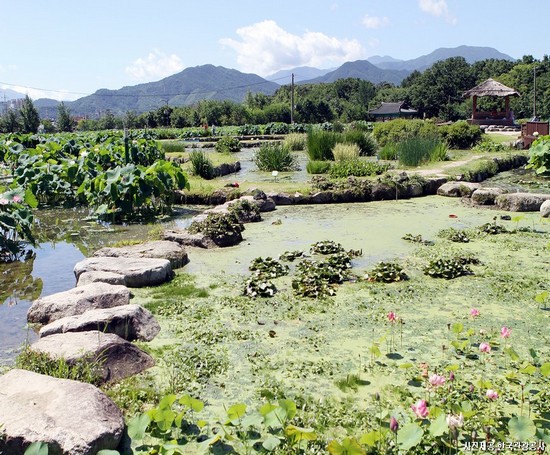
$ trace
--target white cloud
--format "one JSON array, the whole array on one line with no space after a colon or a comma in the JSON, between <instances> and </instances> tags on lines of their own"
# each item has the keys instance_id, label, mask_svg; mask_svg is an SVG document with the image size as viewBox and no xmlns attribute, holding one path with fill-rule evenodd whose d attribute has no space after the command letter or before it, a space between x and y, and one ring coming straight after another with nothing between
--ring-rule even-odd
<instances>
[{"instance_id":1,"label":"white cloud","mask_svg":"<svg viewBox=\"0 0 550 455\"><path fill-rule=\"evenodd\" d=\"M342 39L331 37L319 32L306 31L303 35L294 35L284 30L271 20L266 20L246 27L241 28L236 31L241 40L227 38L221 39L220 43L235 50L238 54L237 61L242 71L251 72L265 76L282 69L300 66L329 67L365 57L364 47L356 40Z\"/></svg>"},{"instance_id":2,"label":"white cloud","mask_svg":"<svg viewBox=\"0 0 550 455\"><path fill-rule=\"evenodd\" d=\"M362 22L365 27L369 29L377 29L388 25L390 20L386 17L381 17L365 15L362 19Z\"/></svg>"},{"instance_id":3,"label":"white cloud","mask_svg":"<svg viewBox=\"0 0 550 455\"><path fill-rule=\"evenodd\" d=\"M377 48L380 43L380 41L378 39L374 38L370 38L368 41L369 46L372 48Z\"/></svg>"},{"instance_id":4,"label":"white cloud","mask_svg":"<svg viewBox=\"0 0 550 455\"><path fill-rule=\"evenodd\" d=\"M154 80L171 75L180 71L184 68L183 64L180 58L174 54L168 55L157 49L155 49L144 58L139 58L130 65L125 68L125 72L135 79L141 81L149 81Z\"/></svg>"},{"instance_id":5,"label":"white cloud","mask_svg":"<svg viewBox=\"0 0 550 455\"><path fill-rule=\"evenodd\" d=\"M457 18L450 14L446 0L419 0L419 6L421 10L427 13L437 17L444 17L447 21L453 25L457 24Z\"/></svg>"}]
</instances>

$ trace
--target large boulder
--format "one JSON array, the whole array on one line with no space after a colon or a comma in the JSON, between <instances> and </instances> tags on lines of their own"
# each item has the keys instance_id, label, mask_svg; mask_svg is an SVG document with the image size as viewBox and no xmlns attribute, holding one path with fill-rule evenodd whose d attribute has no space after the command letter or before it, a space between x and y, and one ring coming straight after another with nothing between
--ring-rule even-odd
<instances>
[{"instance_id":1,"label":"large boulder","mask_svg":"<svg viewBox=\"0 0 550 455\"><path fill-rule=\"evenodd\" d=\"M541 205L540 209L540 213L541 217L546 218L550 218L550 200L545 200Z\"/></svg>"},{"instance_id":2,"label":"large boulder","mask_svg":"<svg viewBox=\"0 0 550 455\"><path fill-rule=\"evenodd\" d=\"M138 305L131 304L111 308L92 310L88 311L81 315L62 318L44 326L40 329L39 336L42 337L52 335L57 333L74 332L80 332L94 330L98 330L104 333L114 333L128 341L140 340L143 341L150 341L160 332L160 326L154 317L149 311Z\"/></svg>"},{"instance_id":3,"label":"large boulder","mask_svg":"<svg viewBox=\"0 0 550 455\"><path fill-rule=\"evenodd\" d=\"M507 193L505 189L499 188L484 187L475 190L471 196L472 202L478 205L494 205L496 199L499 195Z\"/></svg>"},{"instance_id":4,"label":"large boulder","mask_svg":"<svg viewBox=\"0 0 550 455\"><path fill-rule=\"evenodd\" d=\"M524 193L511 193L498 196L495 201L499 209L515 212L530 212L539 211L544 201L550 200L550 194Z\"/></svg>"},{"instance_id":5,"label":"large boulder","mask_svg":"<svg viewBox=\"0 0 550 455\"><path fill-rule=\"evenodd\" d=\"M112 333L105 333L95 330L94 331L58 333L41 338L30 346L31 350L47 354L52 359L64 359L69 365L81 361L91 362L96 373L102 382L115 381L137 374L144 370L154 366L154 360L146 353L133 344Z\"/></svg>"},{"instance_id":6,"label":"large boulder","mask_svg":"<svg viewBox=\"0 0 550 455\"><path fill-rule=\"evenodd\" d=\"M115 248L111 247L102 248L93 254L94 257L112 257L135 258L149 258L166 259L170 261L172 269L180 268L189 262L187 253L183 246L177 243L164 240L159 240L133 245Z\"/></svg>"},{"instance_id":7,"label":"large boulder","mask_svg":"<svg viewBox=\"0 0 550 455\"><path fill-rule=\"evenodd\" d=\"M283 192L269 192L271 193L267 193L267 197L274 201L275 205L291 205L295 202L293 196Z\"/></svg>"},{"instance_id":8,"label":"large boulder","mask_svg":"<svg viewBox=\"0 0 550 455\"><path fill-rule=\"evenodd\" d=\"M81 274L78 279L77 286L83 286L88 284L101 282L116 285L122 285L126 286L126 280L124 276L116 273L111 272L99 271L89 271Z\"/></svg>"},{"instance_id":9,"label":"large boulder","mask_svg":"<svg viewBox=\"0 0 550 455\"><path fill-rule=\"evenodd\" d=\"M104 283L94 283L78 287L62 292L39 298L33 302L27 313L27 320L32 323L46 324L61 318L69 316L79 315L89 310L103 308L109 308L128 304L130 300L130 292L127 287L119 285L112 285Z\"/></svg>"},{"instance_id":10,"label":"large boulder","mask_svg":"<svg viewBox=\"0 0 550 455\"><path fill-rule=\"evenodd\" d=\"M164 283L173 277L173 272L170 262L166 259L142 258L108 257L90 257L79 262L74 266L74 271L77 282L83 273L95 271L109 272L124 276L127 287L137 287L152 286Z\"/></svg>"},{"instance_id":11,"label":"large boulder","mask_svg":"<svg viewBox=\"0 0 550 455\"><path fill-rule=\"evenodd\" d=\"M7 455L23 454L27 446L33 442L47 442L49 455L92 455L103 449L116 450L121 440L125 425L123 415L115 404L95 386L77 381L54 378L24 370L13 369L0 377L0 413L1 431L5 436L0 438L0 453Z\"/></svg>"},{"instance_id":12,"label":"large boulder","mask_svg":"<svg viewBox=\"0 0 550 455\"><path fill-rule=\"evenodd\" d=\"M458 181L452 181L442 184L437 190L437 195L449 197L471 197L473 192L481 187L481 184L477 183L466 182Z\"/></svg>"}]
</instances>

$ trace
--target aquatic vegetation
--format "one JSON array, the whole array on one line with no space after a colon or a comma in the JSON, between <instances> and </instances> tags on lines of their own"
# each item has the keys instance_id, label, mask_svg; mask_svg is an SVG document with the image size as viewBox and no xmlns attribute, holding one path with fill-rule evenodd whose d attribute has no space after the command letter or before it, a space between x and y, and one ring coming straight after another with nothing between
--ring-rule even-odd
<instances>
[{"instance_id":1,"label":"aquatic vegetation","mask_svg":"<svg viewBox=\"0 0 550 455\"><path fill-rule=\"evenodd\" d=\"M270 257L263 258L259 257L253 260L248 269L257 273L258 277L267 278L275 278L289 274L289 270L288 266L284 265Z\"/></svg>"},{"instance_id":2,"label":"aquatic vegetation","mask_svg":"<svg viewBox=\"0 0 550 455\"><path fill-rule=\"evenodd\" d=\"M372 281L388 283L395 282L403 281L408 279L407 275L399 264L392 262L379 262L365 277L368 281Z\"/></svg>"},{"instance_id":3,"label":"aquatic vegetation","mask_svg":"<svg viewBox=\"0 0 550 455\"><path fill-rule=\"evenodd\" d=\"M425 274L435 278L451 279L466 275L470 275L474 272L458 257L453 258L440 258L432 260L429 263L424 269Z\"/></svg>"}]
</instances>

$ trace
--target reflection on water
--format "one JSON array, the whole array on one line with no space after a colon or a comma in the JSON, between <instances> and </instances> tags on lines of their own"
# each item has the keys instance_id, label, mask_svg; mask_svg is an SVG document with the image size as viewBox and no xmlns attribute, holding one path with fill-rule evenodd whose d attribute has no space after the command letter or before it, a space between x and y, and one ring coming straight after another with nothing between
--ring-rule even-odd
<instances>
[{"instance_id":1,"label":"reflection on water","mask_svg":"<svg viewBox=\"0 0 550 455\"><path fill-rule=\"evenodd\" d=\"M36 334L27 328L26 314L33 300L41 296L45 296L73 288L75 284L73 269L75 264L99 248L121 241L143 240L148 237L155 224L141 224L122 226L115 226L97 223L86 219L88 213L84 210L59 210L40 210L35 215L37 222L34 236L41 242L27 261L0 264L0 365L12 362L18 351L26 341L32 342L37 338ZM178 208L176 218L160 223L162 227L175 225L183 227L187 226L191 217L199 212L197 208Z\"/></svg>"}]
</instances>

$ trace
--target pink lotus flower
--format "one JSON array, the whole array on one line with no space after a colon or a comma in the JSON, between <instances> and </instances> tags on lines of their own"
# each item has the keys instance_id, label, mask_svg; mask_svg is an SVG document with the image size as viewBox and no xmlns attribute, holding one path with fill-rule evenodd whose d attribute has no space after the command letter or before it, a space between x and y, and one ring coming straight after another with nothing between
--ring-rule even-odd
<instances>
[{"instance_id":1,"label":"pink lotus flower","mask_svg":"<svg viewBox=\"0 0 550 455\"><path fill-rule=\"evenodd\" d=\"M470 311L470 315L474 318L480 316L480 311L478 309L474 308L473 307Z\"/></svg>"},{"instance_id":2,"label":"pink lotus flower","mask_svg":"<svg viewBox=\"0 0 550 455\"><path fill-rule=\"evenodd\" d=\"M9 204L9 201L7 199L3 198L1 199L0 200L0 205L5 205Z\"/></svg>"},{"instance_id":3,"label":"pink lotus flower","mask_svg":"<svg viewBox=\"0 0 550 455\"><path fill-rule=\"evenodd\" d=\"M424 418L428 416L429 412L426 401L422 399L423 400L419 400L416 404L411 405L411 408L417 417L422 418Z\"/></svg>"},{"instance_id":4,"label":"pink lotus flower","mask_svg":"<svg viewBox=\"0 0 550 455\"><path fill-rule=\"evenodd\" d=\"M487 398L488 398L491 400L495 400L498 398L498 394L495 390L489 389L488 389L486 393Z\"/></svg>"},{"instance_id":5,"label":"pink lotus flower","mask_svg":"<svg viewBox=\"0 0 550 455\"><path fill-rule=\"evenodd\" d=\"M397 314L392 311L390 311L387 315L388 321L391 323L395 323L397 320Z\"/></svg>"},{"instance_id":6,"label":"pink lotus flower","mask_svg":"<svg viewBox=\"0 0 550 455\"><path fill-rule=\"evenodd\" d=\"M491 347L489 343L484 342L479 345L479 350L482 352L488 353L491 351Z\"/></svg>"},{"instance_id":7,"label":"pink lotus flower","mask_svg":"<svg viewBox=\"0 0 550 455\"><path fill-rule=\"evenodd\" d=\"M510 337L511 333L511 329L505 326L504 325L501 329L500 334L502 338L506 339Z\"/></svg>"},{"instance_id":8,"label":"pink lotus flower","mask_svg":"<svg viewBox=\"0 0 550 455\"><path fill-rule=\"evenodd\" d=\"M22 198L20 196L16 195L13 198L13 202L18 203L22 202Z\"/></svg>"},{"instance_id":9,"label":"pink lotus flower","mask_svg":"<svg viewBox=\"0 0 550 455\"><path fill-rule=\"evenodd\" d=\"M451 371L449 375L449 381L452 382L455 380L455 375L453 371Z\"/></svg>"},{"instance_id":10,"label":"pink lotus flower","mask_svg":"<svg viewBox=\"0 0 550 455\"><path fill-rule=\"evenodd\" d=\"M446 418L447 423L450 429L454 429L462 427L464 423L464 417L462 413L461 412L458 416L456 415L449 414Z\"/></svg>"},{"instance_id":11,"label":"pink lotus flower","mask_svg":"<svg viewBox=\"0 0 550 455\"><path fill-rule=\"evenodd\" d=\"M444 376L436 375L438 374L434 374L429 377L429 383L435 388L442 386L445 383L446 379Z\"/></svg>"},{"instance_id":12,"label":"pink lotus flower","mask_svg":"<svg viewBox=\"0 0 550 455\"><path fill-rule=\"evenodd\" d=\"M395 433L397 433L397 432L399 428L399 424L396 418L392 416L390 420L390 424L389 426L391 431Z\"/></svg>"}]
</instances>

